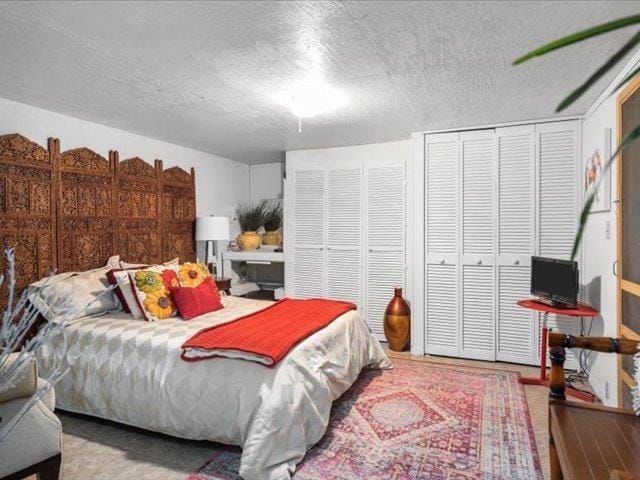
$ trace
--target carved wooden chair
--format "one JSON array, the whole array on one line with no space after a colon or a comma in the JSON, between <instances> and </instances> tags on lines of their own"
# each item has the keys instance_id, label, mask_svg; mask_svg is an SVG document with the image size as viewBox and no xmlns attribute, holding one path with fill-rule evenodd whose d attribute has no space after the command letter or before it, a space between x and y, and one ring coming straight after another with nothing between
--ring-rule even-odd
<instances>
[{"instance_id":1,"label":"carved wooden chair","mask_svg":"<svg viewBox=\"0 0 640 480\"><path fill-rule=\"evenodd\" d=\"M567 401L565 395L564 363L567 348L580 348L595 351L631 355L637 353L639 342L630 340L604 337L577 337L556 333L549 333L549 341L551 364L549 414L550 452L550 471L552 480L567 479L599 479L640 480L640 419L630 410L574 401Z\"/></svg>"}]
</instances>

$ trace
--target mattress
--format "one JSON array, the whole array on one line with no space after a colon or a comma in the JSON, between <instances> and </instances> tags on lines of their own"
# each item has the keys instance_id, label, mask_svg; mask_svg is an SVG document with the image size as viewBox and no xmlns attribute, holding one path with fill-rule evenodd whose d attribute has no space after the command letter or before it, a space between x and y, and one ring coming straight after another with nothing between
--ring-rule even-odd
<instances>
[{"instance_id":1,"label":"mattress","mask_svg":"<svg viewBox=\"0 0 640 480\"><path fill-rule=\"evenodd\" d=\"M228 321L264 308L271 302L223 296L225 309L198 317L188 322L175 318L153 323L133 319L129 314L119 313L82 319L66 327L63 334L43 346L38 355L39 369L45 377L57 362L69 370L56 387L57 408L103 418L187 439L213 441L239 446L243 449L240 470L244 479L288 479L310 446L318 442L326 430L332 402L351 386L363 368L391 368L390 362L364 322L355 311L347 312L326 327L295 346L275 368L268 368L255 362L230 358L218 358L195 362L186 362L180 359L182 343L203 328Z\"/></svg>"}]
</instances>

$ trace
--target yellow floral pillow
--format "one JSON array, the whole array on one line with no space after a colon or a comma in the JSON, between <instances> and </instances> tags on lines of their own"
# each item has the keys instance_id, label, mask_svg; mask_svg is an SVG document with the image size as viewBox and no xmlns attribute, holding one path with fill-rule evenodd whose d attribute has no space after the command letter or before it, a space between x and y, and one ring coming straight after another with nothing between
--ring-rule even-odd
<instances>
[{"instance_id":1,"label":"yellow floral pillow","mask_svg":"<svg viewBox=\"0 0 640 480\"><path fill-rule=\"evenodd\" d=\"M156 265L143 270L129 271L128 273L131 281L131 285L143 315L147 321L154 321L163 320L177 315L177 311L170 294L169 288L172 286L179 286L177 274L173 267L164 265Z\"/></svg>"},{"instance_id":2,"label":"yellow floral pillow","mask_svg":"<svg viewBox=\"0 0 640 480\"><path fill-rule=\"evenodd\" d=\"M188 262L179 266L178 271L178 279L181 287L198 287L207 277L211 276L207 267L202 263L194 263Z\"/></svg>"}]
</instances>

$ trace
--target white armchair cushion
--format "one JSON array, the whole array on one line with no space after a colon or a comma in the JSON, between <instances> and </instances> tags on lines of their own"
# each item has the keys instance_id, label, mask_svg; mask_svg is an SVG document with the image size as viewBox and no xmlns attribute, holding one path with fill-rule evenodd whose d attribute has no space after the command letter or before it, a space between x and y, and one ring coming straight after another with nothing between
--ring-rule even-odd
<instances>
[{"instance_id":1,"label":"white armchair cushion","mask_svg":"<svg viewBox=\"0 0 640 480\"><path fill-rule=\"evenodd\" d=\"M39 400L19 421L10 433L0 445L0 478L16 472L61 453L62 443L62 427L59 419ZM1 429L14 416L30 398L19 398L0 404Z\"/></svg>"},{"instance_id":2,"label":"white armchair cushion","mask_svg":"<svg viewBox=\"0 0 640 480\"><path fill-rule=\"evenodd\" d=\"M32 355L27 361L28 362L23 374L10 389L0 392L0 403L14 399L24 397L29 397L35 393L38 378L37 373L37 368L35 359ZM8 358L6 366L7 368L16 361L19 356L19 353L11 353Z\"/></svg>"}]
</instances>

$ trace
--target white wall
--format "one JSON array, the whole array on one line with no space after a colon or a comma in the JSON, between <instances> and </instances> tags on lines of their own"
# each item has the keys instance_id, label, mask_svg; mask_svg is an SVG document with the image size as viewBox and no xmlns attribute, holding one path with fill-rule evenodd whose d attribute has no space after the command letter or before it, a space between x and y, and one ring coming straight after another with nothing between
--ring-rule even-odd
<instances>
[{"instance_id":1,"label":"white wall","mask_svg":"<svg viewBox=\"0 0 640 480\"><path fill-rule=\"evenodd\" d=\"M611 172L611 193L612 203L610 211L590 214L583 238L583 249L582 274L584 299L600 311L600 315L594 320L591 335L617 336L616 279L613 273L613 264L616 259L616 206L613 202L616 198L616 165L614 161ZM582 171L587 157L598 147L603 154L605 128L612 128L612 153L616 146L616 98L618 93L610 96L613 87L640 62L640 50L608 88L603 93L586 114L583 122ZM617 365L616 354L598 354L594 352L591 358L590 381L596 392L607 405L617 405ZM610 227L610 234L608 239L606 233L608 223Z\"/></svg>"},{"instance_id":2,"label":"white wall","mask_svg":"<svg viewBox=\"0 0 640 480\"><path fill-rule=\"evenodd\" d=\"M79 147L87 147L107 158L109 150L118 150L121 161L136 155L152 164L155 159L161 159L165 168L178 165L188 171L191 167L195 167L196 185L196 215L218 214L232 217L237 203L250 201L250 184L249 165L214 155L121 130L90 122L0 98L0 134L18 133L46 147L48 137L59 137L62 151ZM203 251L199 247L199 256Z\"/></svg>"},{"instance_id":3,"label":"white wall","mask_svg":"<svg viewBox=\"0 0 640 480\"><path fill-rule=\"evenodd\" d=\"M253 205L265 199L283 199L283 177L285 169L285 162L278 162L276 163L270 163L251 165L250 170L250 178L251 200Z\"/></svg>"}]
</instances>

